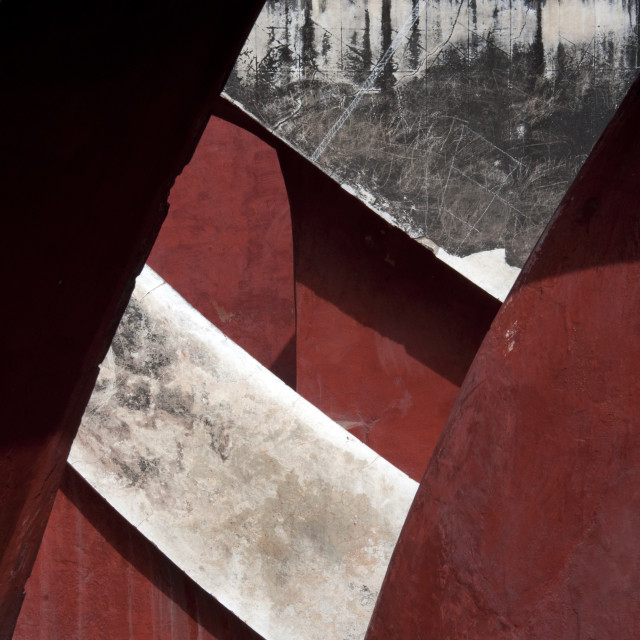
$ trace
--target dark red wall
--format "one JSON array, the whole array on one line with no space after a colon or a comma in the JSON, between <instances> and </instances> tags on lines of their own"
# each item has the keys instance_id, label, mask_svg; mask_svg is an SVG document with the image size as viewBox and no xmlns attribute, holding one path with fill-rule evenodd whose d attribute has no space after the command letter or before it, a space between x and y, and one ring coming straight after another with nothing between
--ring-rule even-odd
<instances>
[{"instance_id":1,"label":"dark red wall","mask_svg":"<svg viewBox=\"0 0 640 640\"><path fill-rule=\"evenodd\" d=\"M640 364L640 83L636 82L566 195L496 319L469 372L419 490L395 552L368 632L366 640L471 638L478 639L635 639L640 637Z\"/></svg>"},{"instance_id":2,"label":"dark red wall","mask_svg":"<svg viewBox=\"0 0 640 640\"><path fill-rule=\"evenodd\" d=\"M206 317L265 366L295 388L295 314L292 237L288 199L275 150L250 133L218 118L212 117L189 164L176 181L169 198L170 211L147 262Z\"/></svg>"},{"instance_id":3,"label":"dark red wall","mask_svg":"<svg viewBox=\"0 0 640 640\"><path fill-rule=\"evenodd\" d=\"M0 4L0 79L2 111L0 122L0 255L3 283L2 343L0 347L3 387L0 435L0 638L9 638L52 505L70 445L97 374L97 367L108 347L129 296L134 277L144 263L165 214L169 186L188 159L206 123L210 107L259 8L260 2L211 2L207 0L110 1L81 3L71 1L5 0Z\"/></svg>"},{"instance_id":4,"label":"dark red wall","mask_svg":"<svg viewBox=\"0 0 640 640\"><path fill-rule=\"evenodd\" d=\"M159 640L262 640L259 636L193 582L125 520L71 468L67 466L28 586L28 592L13 636L13 640L112 640L116 639Z\"/></svg>"}]
</instances>

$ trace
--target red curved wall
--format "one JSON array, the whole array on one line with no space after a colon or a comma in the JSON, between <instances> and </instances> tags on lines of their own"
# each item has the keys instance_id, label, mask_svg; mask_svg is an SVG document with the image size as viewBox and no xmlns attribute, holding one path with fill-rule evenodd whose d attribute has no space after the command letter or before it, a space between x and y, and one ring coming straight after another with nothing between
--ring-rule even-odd
<instances>
[{"instance_id":1,"label":"red curved wall","mask_svg":"<svg viewBox=\"0 0 640 640\"><path fill-rule=\"evenodd\" d=\"M169 198L169 213L148 260L148 264L207 318L260 362L295 388L295 313L292 234L288 200L275 150L247 131L212 116L189 164L177 179Z\"/></svg>"},{"instance_id":2,"label":"red curved wall","mask_svg":"<svg viewBox=\"0 0 640 640\"><path fill-rule=\"evenodd\" d=\"M444 638L569 640L574 638L633 639L640 637L640 385L640 126L640 82L636 82L566 195L496 319L467 376L401 534L367 634L367 640Z\"/></svg>"}]
</instances>

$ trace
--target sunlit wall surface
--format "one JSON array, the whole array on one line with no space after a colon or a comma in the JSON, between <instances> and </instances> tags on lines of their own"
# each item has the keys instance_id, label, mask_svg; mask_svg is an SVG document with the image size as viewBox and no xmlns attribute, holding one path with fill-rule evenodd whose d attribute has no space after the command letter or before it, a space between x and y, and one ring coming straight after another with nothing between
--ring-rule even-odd
<instances>
[{"instance_id":1,"label":"sunlit wall surface","mask_svg":"<svg viewBox=\"0 0 640 640\"><path fill-rule=\"evenodd\" d=\"M465 0L461 3L454 0L268 0L226 86L226 93L271 129L415 238L427 238L450 254L463 256L504 247L509 265L521 266L580 166L638 72L638 0Z\"/></svg>"}]
</instances>

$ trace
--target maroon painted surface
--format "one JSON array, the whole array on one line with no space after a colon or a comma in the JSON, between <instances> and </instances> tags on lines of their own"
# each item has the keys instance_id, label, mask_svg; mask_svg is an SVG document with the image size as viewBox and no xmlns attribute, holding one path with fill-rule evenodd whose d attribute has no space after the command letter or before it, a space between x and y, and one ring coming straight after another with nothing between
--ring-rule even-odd
<instances>
[{"instance_id":1,"label":"maroon painted surface","mask_svg":"<svg viewBox=\"0 0 640 640\"><path fill-rule=\"evenodd\" d=\"M640 637L640 369L640 85L636 82L564 199L494 323L469 372L422 483L395 552L368 632L366 640L470 638L485 639L634 639Z\"/></svg>"},{"instance_id":2,"label":"maroon painted surface","mask_svg":"<svg viewBox=\"0 0 640 640\"><path fill-rule=\"evenodd\" d=\"M297 362L298 392L416 480L420 480L470 364L499 307L500 303L458 274L401 231L391 226L309 163L300 161L292 151L282 149L280 155L292 212L294 236L297 318Z\"/></svg>"},{"instance_id":3,"label":"maroon painted surface","mask_svg":"<svg viewBox=\"0 0 640 640\"><path fill-rule=\"evenodd\" d=\"M128 523L71 468L67 466L45 533L32 574L27 583L27 593L12 640L107 640L128 638L139 640L261 640L260 636L200 588Z\"/></svg>"},{"instance_id":4,"label":"maroon painted surface","mask_svg":"<svg viewBox=\"0 0 640 640\"><path fill-rule=\"evenodd\" d=\"M0 251L3 279L2 343L0 352L3 386L0 444L0 638L10 637L21 599L53 502L69 447L97 374L97 367L109 344L132 287L134 276L142 268L165 213L168 188L188 159L206 123L212 99L220 88L260 2L210 2L206 0L115 1L92 3L4 0L0 5L0 85L2 89L2 118L0 122Z\"/></svg>"},{"instance_id":5,"label":"maroon painted surface","mask_svg":"<svg viewBox=\"0 0 640 640\"><path fill-rule=\"evenodd\" d=\"M291 223L287 194L275 150L250 132L212 116L191 160L172 188L169 199L169 213L148 260L149 264L207 318L260 362L295 388L295 312Z\"/></svg>"}]
</instances>

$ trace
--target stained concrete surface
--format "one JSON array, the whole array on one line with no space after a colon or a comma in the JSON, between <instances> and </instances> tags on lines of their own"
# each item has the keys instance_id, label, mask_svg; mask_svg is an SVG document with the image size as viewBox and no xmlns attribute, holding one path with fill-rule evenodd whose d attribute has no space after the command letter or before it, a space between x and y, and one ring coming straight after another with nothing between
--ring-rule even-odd
<instances>
[{"instance_id":1,"label":"stained concrete surface","mask_svg":"<svg viewBox=\"0 0 640 640\"><path fill-rule=\"evenodd\" d=\"M454 0L321 0L267 0L224 91L228 96L385 218L415 238L441 248L438 257L502 300L573 178L638 72L638 0ZM460 260L480 253L479 259ZM503 248L504 258L493 252Z\"/></svg>"},{"instance_id":2,"label":"stained concrete surface","mask_svg":"<svg viewBox=\"0 0 640 640\"><path fill-rule=\"evenodd\" d=\"M418 485L354 438L276 378L211 325L150 269L145 268L104 364L68 461L128 520L194 580L266 638L333 639L353 640L363 637L395 542Z\"/></svg>"}]
</instances>

